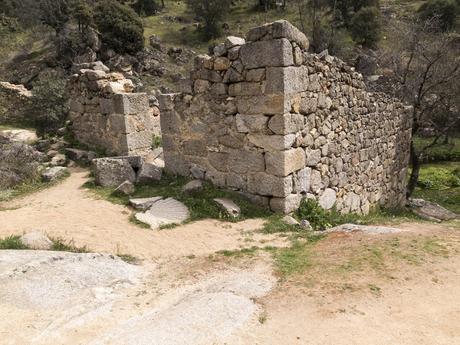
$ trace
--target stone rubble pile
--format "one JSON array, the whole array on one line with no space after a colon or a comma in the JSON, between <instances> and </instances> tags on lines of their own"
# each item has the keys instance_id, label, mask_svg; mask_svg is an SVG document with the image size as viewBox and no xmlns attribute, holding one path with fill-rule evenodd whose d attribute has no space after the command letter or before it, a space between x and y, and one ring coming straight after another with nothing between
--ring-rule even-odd
<instances>
[{"instance_id":1,"label":"stone rubble pile","mask_svg":"<svg viewBox=\"0 0 460 345\"><path fill-rule=\"evenodd\" d=\"M389 207L405 203L405 178L408 164L411 127L410 109L383 94L375 94L367 91L362 76L337 58L327 55L314 55L307 52L308 40L303 33L286 21L279 21L250 30L246 39L231 37L215 48L213 56L198 55L190 79L181 81L181 93L160 95L160 102L165 168L166 172L212 181L215 185L244 192L253 201L269 206L272 210L289 213L296 209L304 197L316 198L325 209L335 207L342 212L368 213L371 207L380 204Z\"/></svg>"},{"instance_id":2,"label":"stone rubble pile","mask_svg":"<svg viewBox=\"0 0 460 345\"><path fill-rule=\"evenodd\" d=\"M71 130L78 141L87 145L105 150L110 155L120 155L147 154L151 149L153 136L161 134L159 115L159 110L154 101L145 93L133 93L134 87L132 80L126 78L120 73L110 72L108 68L100 62L79 64L72 68L76 73L70 78L69 87L71 96L69 117L72 123Z\"/></svg>"}]
</instances>

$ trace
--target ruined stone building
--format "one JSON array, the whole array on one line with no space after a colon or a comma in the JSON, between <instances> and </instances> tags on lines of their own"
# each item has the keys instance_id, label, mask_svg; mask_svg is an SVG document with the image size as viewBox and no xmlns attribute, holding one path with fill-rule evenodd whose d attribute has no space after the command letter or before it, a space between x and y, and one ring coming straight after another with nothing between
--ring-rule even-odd
<instances>
[{"instance_id":1,"label":"ruined stone building","mask_svg":"<svg viewBox=\"0 0 460 345\"><path fill-rule=\"evenodd\" d=\"M133 93L134 86L131 80L127 79L120 73L110 73L107 67L99 62L77 65L77 73L73 75L70 81L70 111L69 118L72 124L72 132L77 140L89 146L98 148L110 155L142 155L148 153L152 146L152 139L154 135L161 135L159 113L158 107L150 102L149 97L146 93Z\"/></svg>"},{"instance_id":2,"label":"ruined stone building","mask_svg":"<svg viewBox=\"0 0 460 345\"><path fill-rule=\"evenodd\" d=\"M182 93L162 95L160 100L161 122L166 170L171 173L208 180L218 186L241 191L254 201L269 206L273 210L288 213L297 208L304 197L316 198L325 209L335 206L339 211L366 213L375 205L396 206L404 203L411 128L411 119L407 108L385 95L367 92L361 75L338 59L327 55L321 57L307 52L309 43L305 35L286 21L280 21L250 30L245 40L231 36L214 50L214 56L199 55L189 81L182 84Z\"/></svg>"},{"instance_id":3,"label":"ruined stone building","mask_svg":"<svg viewBox=\"0 0 460 345\"><path fill-rule=\"evenodd\" d=\"M361 75L338 59L326 54L318 55L308 53L309 42L305 35L286 21L279 21L250 30L246 38L228 37L226 42L216 47L213 56L199 55L189 79L181 83L181 93L168 94L160 96L160 109L150 102L147 93L133 93L133 83L118 73L111 73L100 62L80 66L70 82L71 98L70 117L75 138L86 144L104 149L111 155L142 155L150 152L153 135L160 135L160 118L166 172L208 180L217 186L239 191L255 202L268 206L273 210L288 213L297 208L304 197L316 198L326 210L334 206L341 212L367 213L375 205L390 207L404 203L411 130L410 110L386 95L367 91Z\"/></svg>"}]
</instances>

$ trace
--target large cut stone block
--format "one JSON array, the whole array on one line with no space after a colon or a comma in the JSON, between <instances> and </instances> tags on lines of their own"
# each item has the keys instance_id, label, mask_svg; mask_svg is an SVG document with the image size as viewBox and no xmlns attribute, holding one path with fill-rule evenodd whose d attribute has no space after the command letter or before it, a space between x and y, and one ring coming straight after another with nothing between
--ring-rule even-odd
<instances>
[{"instance_id":1,"label":"large cut stone block","mask_svg":"<svg viewBox=\"0 0 460 345\"><path fill-rule=\"evenodd\" d=\"M237 97L237 108L239 113L244 114L265 114L269 115L273 114L283 114L289 112L289 108L286 104L284 95L280 94L275 95L269 95L254 97L250 96L246 97Z\"/></svg>"},{"instance_id":2,"label":"large cut stone block","mask_svg":"<svg viewBox=\"0 0 460 345\"><path fill-rule=\"evenodd\" d=\"M277 94L282 93L286 94L297 93L305 91L308 89L309 81L308 68L305 66L293 66L289 67L275 67L267 68L266 73L266 83L265 94Z\"/></svg>"},{"instance_id":3,"label":"large cut stone block","mask_svg":"<svg viewBox=\"0 0 460 345\"><path fill-rule=\"evenodd\" d=\"M148 95L144 93L124 93L122 94L116 94L113 96L114 108L114 112L121 114L134 114L142 112L149 112L149 102Z\"/></svg>"},{"instance_id":4,"label":"large cut stone block","mask_svg":"<svg viewBox=\"0 0 460 345\"><path fill-rule=\"evenodd\" d=\"M294 64L293 52L292 51L292 46L289 40L283 38L269 41L261 41L249 43L241 47L240 52L240 58L246 69L252 69L256 68L267 67L290 66Z\"/></svg>"},{"instance_id":5,"label":"large cut stone block","mask_svg":"<svg viewBox=\"0 0 460 345\"><path fill-rule=\"evenodd\" d=\"M256 41L268 39L279 38L285 38L292 42L296 43L303 49L307 50L309 47L309 42L307 37L298 29L286 20L280 20L254 28L249 31L246 36L248 41Z\"/></svg>"},{"instance_id":6,"label":"large cut stone block","mask_svg":"<svg viewBox=\"0 0 460 345\"><path fill-rule=\"evenodd\" d=\"M291 194L293 185L292 176L284 177L280 177L268 174L263 172L261 173L257 173L249 176L248 182L248 186L249 192L261 195L270 196L281 197L285 197Z\"/></svg>"},{"instance_id":7,"label":"large cut stone block","mask_svg":"<svg viewBox=\"0 0 460 345\"><path fill-rule=\"evenodd\" d=\"M265 156L266 168L266 172L273 175L280 176L286 176L292 173L305 167L305 154L304 149L298 148L296 149L292 149L285 151L279 151L267 152Z\"/></svg>"},{"instance_id":8,"label":"large cut stone block","mask_svg":"<svg viewBox=\"0 0 460 345\"><path fill-rule=\"evenodd\" d=\"M302 197L301 195L294 194L290 194L290 195L284 198L272 198L270 201L270 209L275 212L278 212L286 214L293 212L299 208Z\"/></svg>"},{"instance_id":9,"label":"large cut stone block","mask_svg":"<svg viewBox=\"0 0 460 345\"><path fill-rule=\"evenodd\" d=\"M256 146L264 149L267 151L278 151L285 150L291 148L294 143L296 138L295 134L283 135L275 135L253 134L249 134L248 137L249 142Z\"/></svg>"},{"instance_id":10,"label":"large cut stone block","mask_svg":"<svg viewBox=\"0 0 460 345\"><path fill-rule=\"evenodd\" d=\"M240 174L251 172L261 172L265 170L265 166L264 157L262 153L254 151L234 151L230 153L228 163L228 167L229 171L234 172Z\"/></svg>"}]
</instances>

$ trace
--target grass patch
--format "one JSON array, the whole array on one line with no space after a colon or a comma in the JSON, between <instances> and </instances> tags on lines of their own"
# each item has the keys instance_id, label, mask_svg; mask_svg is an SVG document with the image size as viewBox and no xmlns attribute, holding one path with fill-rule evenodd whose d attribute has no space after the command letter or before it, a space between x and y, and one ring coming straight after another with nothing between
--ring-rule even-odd
<instances>
[{"instance_id":1,"label":"grass patch","mask_svg":"<svg viewBox=\"0 0 460 345\"><path fill-rule=\"evenodd\" d=\"M425 165L421 167L419 184L414 193L414 198L420 198L437 203L446 208L456 213L460 213L460 162L445 162L433 164Z\"/></svg>"},{"instance_id":2,"label":"grass patch","mask_svg":"<svg viewBox=\"0 0 460 345\"><path fill-rule=\"evenodd\" d=\"M129 254L117 254L118 257L125 262L129 264L133 264L134 265L139 264L139 259L134 256L133 256Z\"/></svg>"},{"instance_id":3,"label":"grass patch","mask_svg":"<svg viewBox=\"0 0 460 345\"><path fill-rule=\"evenodd\" d=\"M73 241L65 241L64 239L60 238L50 238L50 239L53 243L51 250L55 251L59 251L77 253L88 253L89 251L87 247L86 246L80 247L76 246Z\"/></svg>"},{"instance_id":4,"label":"grass patch","mask_svg":"<svg viewBox=\"0 0 460 345\"><path fill-rule=\"evenodd\" d=\"M135 193L130 197L135 198L142 198L160 196L166 198L170 197L182 202L187 206L190 212L190 217L189 221L194 221L204 219L223 219L228 221L235 222L251 218L264 218L272 215L269 210L253 204L242 196L234 192L219 189L206 182L203 185L203 190L188 194L182 192L182 188L189 180L183 177L169 176L165 176L161 181L148 184L137 185ZM114 188L106 188L94 185L94 182L88 182L84 186L92 191L97 195L102 198L117 204L125 205L129 205L129 196L117 195L113 194ZM240 217L236 218L231 217L221 210L213 200L216 198L228 198L234 201L241 209L241 213Z\"/></svg>"},{"instance_id":5,"label":"grass patch","mask_svg":"<svg viewBox=\"0 0 460 345\"><path fill-rule=\"evenodd\" d=\"M129 217L129 221L134 224L138 226L146 229L150 229L151 228L150 225L140 221L135 217L135 214L133 214Z\"/></svg>"},{"instance_id":6,"label":"grass patch","mask_svg":"<svg viewBox=\"0 0 460 345\"><path fill-rule=\"evenodd\" d=\"M254 256L257 251L261 249L261 248L254 246L253 247L240 249L234 250L223 250L216 252L216 254L225 256L226 257L230 257L239 258L245 256Z\"/></svg>"},{"instance_id":7,"label":"grass patch","mask_svg":"<svg viewBox=\"0 0 460 345\"><path fill-rule=\"evenodd\" d=\"M0 250L18 250L29 249L22 242L20 238L20 236L10 236L3 239L0 239Z\"/></svg>"},{"instance_id":8,"label":"grass patch","mask_svg":"<svg viewBox=\"0 0 460 345\"><path fill-rule=\"evenodd\" d=\"M450 138L448 143L442 143L442 140L437 144L427 149L425 154L422 158L422 161L426 163L431 162L454 161L460 161L460 138ZM414 143L418 151L425 147L429 145L433 142L433 138L428 138L414 137Z\"/></svg>"}]
</instances>

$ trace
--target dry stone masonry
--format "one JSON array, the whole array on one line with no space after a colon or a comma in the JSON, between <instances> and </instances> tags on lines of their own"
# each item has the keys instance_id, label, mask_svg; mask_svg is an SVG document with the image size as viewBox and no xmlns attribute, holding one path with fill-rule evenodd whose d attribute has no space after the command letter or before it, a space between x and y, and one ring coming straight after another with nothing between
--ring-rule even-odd
<instances>
[{"instance_id":1,"label":"dry stone masonry","mask_svg":"<svg viewBox=\"0 0 460 345\"><path fill-rule=\"evenodd\" d=\"M335 207L342 212L368 213L373 205L397 206L405 201L405 179L408 161L411 123L409 109L385 95L367 92L361 75L338 59L327 55L314 55L307 52L309 43L305 35L286 21L278 21L249 31L246 40L230 36L225 43L217 46L212 57L205 55L198 56L190 80L182 82L182 93L162 95L160 99L165 165L165 169L171 173L209 180L218 186L241 191L254 201L269 206L274 210L288 213L297 208L304 197L316 198L325 209Z\"/></svg>"},{"instance_id":2,"label":"dry stone masonry","mask_svg":"<svg viewBox=\"0 0 460 345\"><path fill-rule=\"evenodd\" d=\"M110 155L128 155L147 154L151 149L153 136L161 134L159 115L159 109L146 93L133 93L134 86L131 80L127 79L120 73L110 73L109 69L100 62L77 65L77 73L72 76L70 83L70 119L72 123L72 130L77 140L90 146L104 149Z\"/></svg>"}]
</instances>

